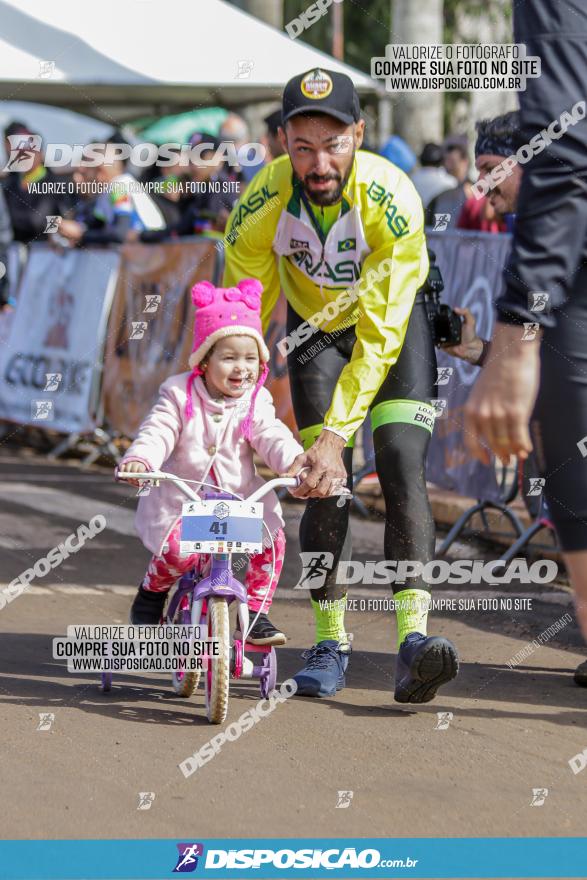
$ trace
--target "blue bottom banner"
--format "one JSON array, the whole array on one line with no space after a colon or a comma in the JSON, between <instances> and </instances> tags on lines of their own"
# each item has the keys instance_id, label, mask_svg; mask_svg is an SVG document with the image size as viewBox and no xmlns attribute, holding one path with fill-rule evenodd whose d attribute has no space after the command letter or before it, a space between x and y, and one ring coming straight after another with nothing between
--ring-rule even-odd
<instances>
[{"instance_id":1,"label":"blue bottom banner","mask_svg":"<svg viewBox=\"0 0 587 880\"><path fill-rule=\"evenodd\" d=\"M261 878L366 878L519 878L585 878L587 867L587 838L525 838L305 839L117 840L15 840L0 842L0 880L128 880L145 880L175 877L179 874L191 874L195 877L214 877L220 880L250 876Z\"/></svg>"}]
</instances>

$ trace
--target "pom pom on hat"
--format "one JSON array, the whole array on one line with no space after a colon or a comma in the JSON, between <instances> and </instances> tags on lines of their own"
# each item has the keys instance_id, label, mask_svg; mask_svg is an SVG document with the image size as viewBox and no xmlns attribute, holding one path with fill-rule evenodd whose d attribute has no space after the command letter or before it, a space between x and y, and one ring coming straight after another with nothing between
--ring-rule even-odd
<instances>
[{"instance_id":1,"label":"pom pom on hat","mask_svg":"<svg viewBox=\"0 0 587 880\"><path fill-rule=\"evenodd\" d=\"M208 281L201 281L194 285L191 292L192 296L192 301L195 306L200 307L208 306L213 302L216 288Z\"/></svg>"}]
</instances>

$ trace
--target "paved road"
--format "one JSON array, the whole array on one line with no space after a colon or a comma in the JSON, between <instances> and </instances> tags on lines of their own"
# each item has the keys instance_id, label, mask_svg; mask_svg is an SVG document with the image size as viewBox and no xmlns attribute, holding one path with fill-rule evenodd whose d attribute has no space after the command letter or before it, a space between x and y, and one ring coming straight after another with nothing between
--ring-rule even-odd
<instances>
[{"instance_id":1,"label":"paved road","mask_svg":"<svg viewBox=\"0 0 587 880\"><path fill-rule=\"evenodd\" d=\"M94 676L70 675L51 656L51 639L73 623L123 623L148 556L132 532L133 492L113 483L105 470L82 471L74 464L49 465L41 455L5 448L0 459L0 554L3 582L8 582L96 513L105 514L109 528L1 611L0 700L2 723L3 836L8 838L165 837L197 839L215 836L584 836L587 810L587 770L574 775L568 761L587 747L587 691L573 685L572 670L586 656L575 622L512 670L507 662L549 625L572 609L569 593L559 586L535 591L531 610L523 612L471 612L436 615L431 631L455 640L462 658L461 674L432 704L408 709L392 702L395 631L389 612L358 610L347 615L355 644L346 689L332 700L290 699L236 741L226 743L219 755L186 780L177 766L218 732L205 722L202 691L188 701L175 697L167 680L156 676L119 677L110 695L100 693ZM296 534L301 505L286 505L289 545L281 592L272 615L291 637L279 653L281 681L299 668L301 650L313 642L309 604L290 589L299 577ZM381 547L382 524L353 519L356 559L378 559ZM227 725L257 703L259 693L251 683L236 683L232 689ZM359 600L385 596L385 591L365 587L352 591ZM150 809L138 809L139 792L155 792ZM50 730L39 730L39 713L54 713ZM534 789L549 789L543 804L531 806ZM340 791L353 792L349 807L336 808ZM454 714L446 729L438 729L438 712ZM495 587L480 587L479 595L494 596Z\"/></svg>"}]
</instances>

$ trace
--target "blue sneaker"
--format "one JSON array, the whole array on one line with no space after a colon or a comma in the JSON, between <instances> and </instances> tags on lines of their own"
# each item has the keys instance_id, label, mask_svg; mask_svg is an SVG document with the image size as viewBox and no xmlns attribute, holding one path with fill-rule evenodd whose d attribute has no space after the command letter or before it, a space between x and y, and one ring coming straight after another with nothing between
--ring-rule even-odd
<instances>
[{"instance_id":1,"label":"blue sneaker","mask_svg":"<svg viewBox=\"0 0 587 880\"><path fill-rule=\"evenodd\" d=\"M345 686L345 674L348 664L350 649L346 653L340 650L340 643L334 640L323 640L308 650L303 652L302 657L307 661L305 666L293 678L297 685L296 695L319 697L333 696Z\"/></svg>"},{"instance_id":2,"label":"blue sneaker","mask_svg":"<svg viewBox=\"0 0 587 880\"><path fill-rule=\"evenodd\" d=\"M449 640L439 637L427 637L419 633L410 633L401 645L397 656L395 678L395 701L402 703L425 703L433 699L439 686L455 678L458 672L459 662L456 648Z\"/></svg>"}]
</instances>

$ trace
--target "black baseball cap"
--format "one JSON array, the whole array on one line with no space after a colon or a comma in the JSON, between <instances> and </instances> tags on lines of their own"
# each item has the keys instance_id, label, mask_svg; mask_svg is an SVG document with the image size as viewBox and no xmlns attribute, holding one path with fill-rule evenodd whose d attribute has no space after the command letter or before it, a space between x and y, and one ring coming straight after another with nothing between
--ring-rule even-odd
<instances>
[{"instance_id":1,"label":"black baseball cap","mask_svg":"<svg viewBox=\"0 0 587 880\"><path fill-rule=\"evenodd\" d=\"M320 68L316 68L291 78L286 85L283 93L282 114L283 126L293 116L310 113L322 113L333 117L347 124L360 121L360 106L359 99L352 80L344 74Z\"/></svg>"}]
</instances>

